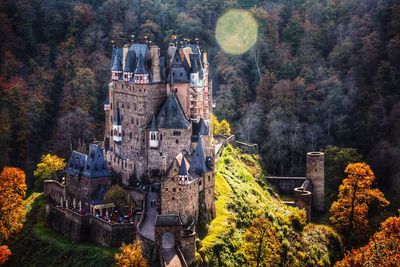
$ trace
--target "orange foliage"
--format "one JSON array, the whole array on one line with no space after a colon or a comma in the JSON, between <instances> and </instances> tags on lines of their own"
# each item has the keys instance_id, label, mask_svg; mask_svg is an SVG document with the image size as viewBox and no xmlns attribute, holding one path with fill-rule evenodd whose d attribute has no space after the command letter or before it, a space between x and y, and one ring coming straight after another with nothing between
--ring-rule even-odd
<instances>
[{"instance_id":1,"label":"orange foliage","mask_svg":"<svg viewBox=\"0 0 400 267\"><path fill-rule=\"evenodd\" d=\"M21 169L10 167L4 167L0 175L0 241L7 240L11 234L16 232L20 230L22 226L22 219L24 215L23 206L23 200L27 188L25 182L25 173Z\"/></svg>"},{"instance_id":2,"label":"orange foliage","mask_svg":"<svg viewBox=\"0 0 400 267\"><path fill-rule=\"evenodd\" d=\"M114 257L116 261L117 266L124 267L134 266L137 267L147 267L148 263L146 259L143 255L141 243L140 241L136 241L132 244L125 244L123 243L120 249L120 252L115 255Z\"/></svg>"},{"instance_id":3,"label":"orange foliage","mask_svg":"<svg viewBox=\"0 0 400 267\"><path fill-rule=\"evenodd\" d=\"M337 262L335 266L339 267L354 266L398 266L400 262L400 217L389 217L386 221L381 224L380 230L372 237L367 245L358 249L353 250L345 256L343 260Z\"/></svg>"},{"instance_id":4,"label":"orange foliage","mask_svg":"<svg viewBox=\"0 0 400 267\"><path fill-rule=\"evenodd\" d=\"M352 234L362 233L366 228L368 224L367 213L368 215L369 206L373 201L377 201L381 206L385 206L389 205L389 201L385 199L384 194L378 189L372 188L375 178L374 174L369 165L362 163L350 163L345 170L347 177L342 182L339 188L338 200L333 203L330 210L331 214L330 220L336 227L339 231L346 235L347 239Z\"/></svg>"},{"instance_id":5,"label":"orange foliage","mask_svg":"<svg viewBox=\"0 0 400 267\"><path fill-rule=\"evenodd\" d=\"M8 260L12 253L11 252L9 248L8 247L8 246L3 245L1 246L0 247L0 265L4 263Z\"/></svg>"}]
</instances>

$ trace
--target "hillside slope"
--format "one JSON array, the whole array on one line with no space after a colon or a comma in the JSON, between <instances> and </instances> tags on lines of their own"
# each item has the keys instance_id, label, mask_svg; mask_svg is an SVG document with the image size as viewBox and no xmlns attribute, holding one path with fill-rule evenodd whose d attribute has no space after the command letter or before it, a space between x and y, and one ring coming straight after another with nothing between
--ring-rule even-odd
<instances>
[{"instance_id":1,"label":"hillside slope","mask_svg":"<svg viewBox=\"0 0 400 267\"><path fill-rule=\"evenodd\" d=\"M215 183L217 217L209 224L208 235L200 242L198 258L200 262L208 262L212 265L227 266L239 266L245 264L244 254L241 250L245 230L251 223L254 218L265 216L271 220L276 234L280 242L281 261L287 266L330 266L342 256L342 245L339 237L330 227L323 225L308 224L303 227L301 221L304 214L297 209L285 205L262 181L263 175L258 156L246 154L231 146L227 146L223 150L217 165L215 177Z\"/></svg>"},{"instance_id":2,"label":"hillside slope","mask_svg":"<svg viewBox=\"0 0 400 267\"><path fill-rule=\"evenodd\" d=\"M17 239L10 247L13 254L10 260L4 266L50 266L91 266L102 267L111 266L115 262L113 257L117 249L105 248L88 243L75 243L49 229L44 227L45 207L43 194L33 193L25 202L25 206L28 213L22 230Z\"/></svg>"}]
</instances>

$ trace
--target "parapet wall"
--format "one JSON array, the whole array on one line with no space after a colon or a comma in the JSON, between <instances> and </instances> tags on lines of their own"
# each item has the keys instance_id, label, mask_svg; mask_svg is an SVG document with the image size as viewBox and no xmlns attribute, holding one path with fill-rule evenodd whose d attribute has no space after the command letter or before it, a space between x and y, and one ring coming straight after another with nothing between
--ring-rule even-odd
<instances>
[{"instance_id":1,"label":"parapet wall","mask_svg":"<svg viewBox=\"0 0 400 267\"><path fill-rule=\"evenodd\" d=\"M85 215L81 215L73 211L66 209L61 209L54 207L52 207L46 223L54 229L55 231L76 242L91 241L99 244L103 246L107 246L116 247L120 246L122 242L129 243L135 240L136 234L136 224L111 224L89 214Z\"/></svg>"}]
</instances>

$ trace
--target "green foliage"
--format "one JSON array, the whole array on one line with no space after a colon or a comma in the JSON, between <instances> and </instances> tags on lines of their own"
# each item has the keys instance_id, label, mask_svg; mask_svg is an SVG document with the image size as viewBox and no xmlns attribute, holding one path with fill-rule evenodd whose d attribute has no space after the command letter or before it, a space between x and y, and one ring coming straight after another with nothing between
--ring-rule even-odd
<instances>
[{"instance_id":1,"label":"green foliage","mask_svg":"<svg viewBox=\"0 0 400 267\"><path fill-rule=\"evenodd\" d=\"M241 150L228 145L223 150L216 167L215 179L216 207L216 217L208 227L208 235L201 241L198 251L202 262L208 262L213 265L226 266L237 266L246 265L246 253L242 250L245 240L245 233L256 218L266 218L270 223L271 229L274 229L273 236L280 242L280 262L290 266L305 266L307 262L317 262L329 258L330 262L335 262L343 253L340 237L329 227L317 225L305 225L305 212L285 205L278 199L271 196L258 181L263 176L258 155L243 154ZM313 253L307 253L308 249Z\"/></svg>"},{"instance_id":2,"label":"green foliage","mask_svg":"<svg viewBox=\"0 0 400 267\"><path fill-rule=\"evenodd\" d=\"M24 224L24 228L10 247L13 254L10 260L4 266L56 266L61 264L64 266L110 266L114 263L113 256L118 249L100 247L89 243L76 243L71 241L65 237L44 226L45 210L45 200L43 194L33 193L25 202L25 208L28 214Z\"/></svg>"},{"instance_id":3,"label":"green foliage","mask_svg":"<svg viewBox=\"0 0 400 267\"><path fill-rule=\"evenodd\" d=\"M104 201L107 203L114 203L114 204L117 208L121 209L130 204L129 202L129 198L128 194L121 185L114 185L109 189L108 189L104 196Z\"/></svg>"},{"instance_id":4,"label":"green foliage","mask_svg":"<svg viewBox=\"0 0 400 267\"><path fill-rule=\"evenodd\" d=\"M356 149L352 148L343 148L335 146L328 146L323 150L324 154L325 163L325 167L326 199L325 197L326 206L330 206L337 195L339 186L345 177L344 171L348 164L362 161L362 156Z\"/></svg>"}]
</instances>

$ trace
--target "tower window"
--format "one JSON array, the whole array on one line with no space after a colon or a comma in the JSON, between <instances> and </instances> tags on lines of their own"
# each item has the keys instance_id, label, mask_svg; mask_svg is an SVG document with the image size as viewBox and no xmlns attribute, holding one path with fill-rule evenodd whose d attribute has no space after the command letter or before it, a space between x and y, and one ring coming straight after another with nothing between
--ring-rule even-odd
<instances>
[{"instance_id":1,"label":"tower window","mask_svg":"<svg viewBox=\"0 0 400 267\"><path fill-rule=\"evenodd\" d=\"M132 139L132 132L129 133L130 139Z\"/></svg>"},{"instance_id":2,"label":"tower window","mask_svg":"<svg viewBox=\"0 0 400 267\"><path fill-rule=\"evenodd\" d=\"M173 188L173 192L176 192L176 188Z\"/></svg>"},{"instance_id":3,"label":"tower window","mask_svg":"<svg viewBox=\"0 0 400 267\"><path fill-rule=\"evenodd\" d=\"M156 133L155 132L151 132L151 137L150 135L151 140L157 140L156 135Z\"/></svg>"},{"instance_id":4,"label":"tower window","mask_svg":"<svg viewBox=\"0 0 400 267\"><path fill-rule=\"evenodd\" d=\"M179 144L179 140L177 138L176 140L176 144Z\"/></svg>"}]
</instances>

